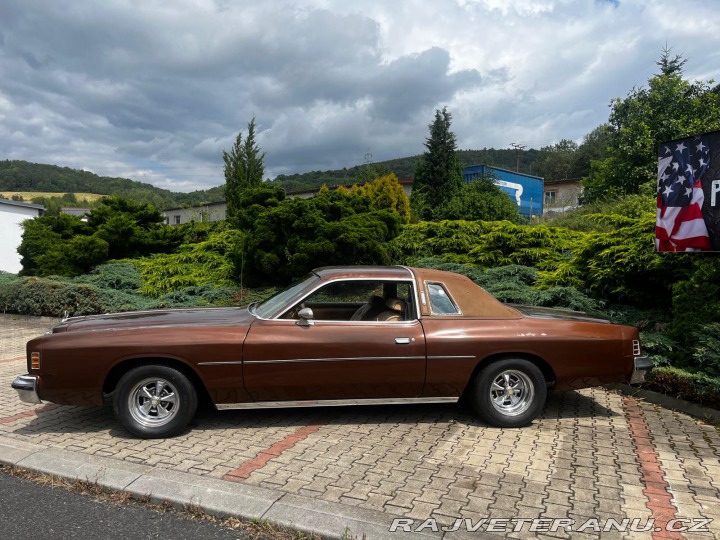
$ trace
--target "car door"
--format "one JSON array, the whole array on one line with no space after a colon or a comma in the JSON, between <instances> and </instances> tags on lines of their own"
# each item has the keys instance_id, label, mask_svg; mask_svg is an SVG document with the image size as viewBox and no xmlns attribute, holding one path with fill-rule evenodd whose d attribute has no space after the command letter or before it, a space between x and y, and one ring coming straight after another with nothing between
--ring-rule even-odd
<instances>
[{"instance_id":1,"label":"car door","mask_svg":"<svg viewBox=\"0 0 720 540\"><path fill-rule=\"evenodd\" d=\"M308 323L295 318L260 319L253 323L243 347L243 376L245 387L255 401L284 401L355 400L398 398L417 398L422 392L425 376L426 361L424 333L415 309L407 309L402 320L332 320L332 305L334 300L339 304L338 316L347 317L347 305L355 300L347 289L343 295L324 294L321 290L296 306L322 303L323 311L330 320L313 319ZM367 281L357 288L365 293L374 286L387 291L387 283L371 283ZM412 284L406 283L406 290L412 291ZM289 307L289 316L294 316L293 309Z\"/></svg>"}]
</instances>

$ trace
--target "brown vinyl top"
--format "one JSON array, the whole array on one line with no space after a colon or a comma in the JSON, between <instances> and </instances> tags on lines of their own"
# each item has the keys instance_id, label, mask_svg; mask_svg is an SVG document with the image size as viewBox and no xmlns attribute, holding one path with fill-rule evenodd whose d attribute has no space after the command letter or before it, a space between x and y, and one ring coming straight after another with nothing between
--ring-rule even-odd
<instances>
[{"instance_id":1,"label":"brown vinyl top","mask_svg":"<svg viewBox=\"0 0 720 540\"><path fill-rule=\"evenodd\" d=\"M422 316L427 316L447 318L457 318L459 315L431 315L429 303L430 299L426 289L426 282L435 282L444 284L446 291L459 308L463 317L469 317L495 319L517 319L522 317L518 311L502 303L467 277L455 273L423 268L411 268L417 279L418 286L422 296L423 292L427 305L421 305Z\"/></svg>"},{"instance_id":2,"label":"brown vinyl top","mask_svg":"<svg viewBox=\"0 0 720 540\"><path fill-rule=\"evenodd\" d=\"M344 278L386 279L404 279L409 280L413 279L413 275L407 267L399 266L359 266L332 266L316 268L312 271L320 277L325 279Z\"/></svg>"}]
</instances>

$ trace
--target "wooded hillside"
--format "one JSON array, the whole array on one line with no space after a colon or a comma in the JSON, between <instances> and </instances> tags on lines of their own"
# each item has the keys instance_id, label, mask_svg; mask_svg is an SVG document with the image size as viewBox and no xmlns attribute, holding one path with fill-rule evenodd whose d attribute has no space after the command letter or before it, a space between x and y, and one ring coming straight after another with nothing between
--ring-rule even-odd
<instances>
[{"instance_id":1,"label":"wooded hillside","mask_svg":"<svg viewBox=\"0 0 720 540\"><path fill-rule=\"evenodd\" d=\"M174 192L145 183L124 178L100 176L91 172L53 165L16 160L0 160L0 191L71 193L90 193L121 196L142 203L150 203L161 209L174 207L224 201L224 186L220 185L206 190L199 190L188 193ZM364 171L369 166L384 174L393 173L399 178L413 177L421 155L417 155L336 170L314 171L289 175L281 175L267 183L283 189L288 193L319 188L324 184L330 186L364 183L367 179ZM485 164L515 170L517 155L515 150L486 148L481 150L462 150L457 153L461 165ZM520 152L520 171L530 174L538 174L536 164L540 154L539 150L531 149ZM219 184L224 180L218 177Z\"/></svg>"}]
</instances>

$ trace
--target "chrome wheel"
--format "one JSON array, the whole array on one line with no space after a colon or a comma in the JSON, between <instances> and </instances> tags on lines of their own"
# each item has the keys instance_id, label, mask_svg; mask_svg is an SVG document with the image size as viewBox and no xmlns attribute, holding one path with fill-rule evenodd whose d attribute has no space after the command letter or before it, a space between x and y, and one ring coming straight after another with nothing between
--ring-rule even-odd
<instances>
[{"instance_id":1,"label":"chrome wheel","mask_svg":"<svg viewBox=\"0 0 720 540\"><path fill-rule=\"evenodd\" d=\"M134 385L128 394L128 411L133 419L143 427L154 427L163 426L172 421L178 412L181 402L176 391L169 381L161 378L146 378Z\"/></svg>"},{"instance_id":2,"label":"chrome wheel","mask_svg":"<svg viewBox=\"0 0 720 540\"><path fill-rule=\"evenodd\" d=\"M535 389L532 381L525 373L515 370L506 370L499 373L493 380L489 392L490 401L495 410L506 416L516 416L522 414L530 407L533 402L535 394Z\"/></svg>"}]
</instances>

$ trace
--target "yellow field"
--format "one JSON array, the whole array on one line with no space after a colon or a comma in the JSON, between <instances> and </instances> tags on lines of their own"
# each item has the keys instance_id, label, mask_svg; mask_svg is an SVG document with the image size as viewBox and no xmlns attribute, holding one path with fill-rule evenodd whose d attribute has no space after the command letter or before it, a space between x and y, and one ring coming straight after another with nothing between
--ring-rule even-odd
<instances>
[{"instance_id":1,"label":"yellow field","mask_svg":"<svg viewBox=\"0 0 720 540\"><path fill-rule=\"evenodd\" d=\"M65 193L49 192L25 192L4 191L0 192L0 196L9 199L16 194L22 197L25 202L29 202L36 197L62 197ZM107 195L102 195L90 193L75 193L79 205L81 202L93 202Z\"/></svg>"}]
</instances>

